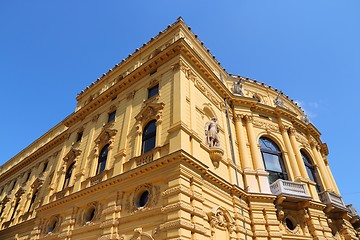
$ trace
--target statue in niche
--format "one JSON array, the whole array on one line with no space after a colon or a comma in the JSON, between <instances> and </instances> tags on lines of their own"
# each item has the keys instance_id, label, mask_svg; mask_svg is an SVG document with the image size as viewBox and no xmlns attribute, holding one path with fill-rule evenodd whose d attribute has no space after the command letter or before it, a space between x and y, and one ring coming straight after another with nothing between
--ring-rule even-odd
<instances>
[{"instance_id":1,"label":"statue in niche","mask_svg":"<svg viewBox=\"0 0 360 240\"><path fill-rule=\"evenodd\" d=\"M239 95L243 96L242 87L242 80L240 80L242 79L238 80L238 82L233 82L233 93Z\"/></svg>"},{"instance_id":2,"label":"statue in niche","mask_svg":"<svg viewBox=\"0 0 360 240\"><path fill-rule=\"evenodd\" d=\"M212 148L215 147L220 147L219 131L219 127L217 123L217 119L218 118L214 117L212 119L205 124L205 133L206 139L208 146Z\"/></svg>"}]
</instances>

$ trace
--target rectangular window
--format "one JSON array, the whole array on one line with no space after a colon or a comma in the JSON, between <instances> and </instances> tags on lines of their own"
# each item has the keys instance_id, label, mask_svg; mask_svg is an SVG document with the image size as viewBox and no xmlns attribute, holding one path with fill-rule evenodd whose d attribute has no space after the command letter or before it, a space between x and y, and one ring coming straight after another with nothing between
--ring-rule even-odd
<instances>
[{"instance_id":1,"label":"rectangular window","mask_svg":"<svg viewBox=\"0 0 360 240\"><path fill-rule=\"evenodd\" d=\"M76 142L80 142L82 138L83 134L83 131L77 133L77 137Z\"/></svg>"},{"instance_id":2,"label":"rectangular window","mask_svg":"<svg viewBox=\"0 0 360 240\"><path fill-rule=\"evenodd\" d=\"M116 111L114 111L108 114L108 123L111 122L115 121L116 113Z\"/></svg>"},{"instance_id":3,"label":"rectangular window","mask_svg":"<svg viewBox=\"0 0 360 240\"><path fill-rule=\"evenodd\" d=\"M159 90L159 86L158 84L148 89L148 99L149 99L154 96L158 94Z\"/></svg>"}]
</instances>

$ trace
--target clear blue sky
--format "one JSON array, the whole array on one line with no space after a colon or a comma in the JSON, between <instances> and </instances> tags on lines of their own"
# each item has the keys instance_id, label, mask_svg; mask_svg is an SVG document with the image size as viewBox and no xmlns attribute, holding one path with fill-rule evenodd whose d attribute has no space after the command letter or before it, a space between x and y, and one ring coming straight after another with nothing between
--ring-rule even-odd
<instances>
[{"instance_id":1,"label":"clear blue sky","mask_svg":"<svg viewBox=\"0 0 360 240\"><path fill-rule=\"evenodd\" d=\"M334 175L346 203L353 203L360 211L360 159L359 155L360 119L359 107L360 83L360 0L306 0L296 1L282 0L192 1L188 0L158 1L97 1L92 0L64 1L36 1L0 1L0 73L1 87L0 102L1 106L0 129L0 166L75 110L75 95L121 60L181 16L229 72L256 79L281 90L299 103L305 109L311 121L322 133L322 140L328 144L330 153L328 157Z\"/></svg>"}]
</instances>

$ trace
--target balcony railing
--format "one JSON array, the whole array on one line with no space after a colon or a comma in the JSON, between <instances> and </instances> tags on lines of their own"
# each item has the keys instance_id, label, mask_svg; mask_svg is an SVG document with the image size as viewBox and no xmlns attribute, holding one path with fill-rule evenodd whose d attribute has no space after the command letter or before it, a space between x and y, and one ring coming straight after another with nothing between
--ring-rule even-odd
<instances>
[{"instance_id":1,"label":"balcony railing","mask_svg":"<svg viewBox=\"0 0 360 240\"><path fill-rule=\"evenodd\" d=\"M346 206L343 201L341 197L334 193L327 191L323 191L325 192L320 193L320 200L324 203L328 205L332 205L332 206L344 209L346 209Z\"/></svg>"},{"instance_id":2,"label":"balcony railing","mask_svg":"<svg viewBox=\"0 0 360 240\"><path fill-rule=\"evenodd\" d=\"M308 192L305 184L303 183L289 181L281 179L279 179L270 185L270 189L273 194L278 196L281 195L289 197L291 197L299 199L307 199L305 200L311 199L311 197Z\"/></svg>"},{"instance_id":3,"label":"balcony railing","mask_svg":"<svg viewBox=\"0 0 360 240\"><path fill-rule=\"evenodd\" d=\"M350 204L345 206L347 207L347 208L350 214L350 215L354 217L354 216L358 216L358 214L356 210L353 206L354 205Z\"/></svg>"}]
</instances>

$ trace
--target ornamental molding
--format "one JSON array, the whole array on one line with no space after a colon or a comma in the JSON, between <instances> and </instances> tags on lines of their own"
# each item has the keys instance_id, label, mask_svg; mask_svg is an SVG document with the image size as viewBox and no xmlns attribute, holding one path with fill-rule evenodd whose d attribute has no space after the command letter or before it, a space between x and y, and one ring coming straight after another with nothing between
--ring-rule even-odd
<instances>
[{"instance_id":1,"label":"ornamental molding","mask_svg":"<svg viewBox=\"0 0 360 240\"><path fill-rule=\"evenodd\" d=\"M66 154L64 158L63 157L64 162L69 163L73 162L81 153L82 151L78 149L74 148L70 148L72 149Z\"/></svg>"},{"instance_id":2,"label":"ornamental molding","mask_svg":"<svg viewBox=\"0 0 360 240\"><path fill-rule=\"evenodd\" d=\"M107 144L111 144L114 140L115 135L116 135L117 131L118 130L114 129L109 128L113 125L105 125L102 130L101 132L95 140L95 146L94 150L97 155L98 153L100 148L106 145Z\"/></svg>"},{"instance_id":3,"label":"ornamental molding","mask_svg":"<svg viewBox=\"0 0 360 240\"><path fill-rule=\"evenodd\" d=\"M137 124L136 124L138 135L142 133L143 124L144 125L150 121L155 119L157 123L158 124L162 122L162 112L165 105L164 103L158 103L146 102L140 111L135 117L136 121L137 119Z\"/></svg>"},{"instance_id":4,"label":"ornamental molding","mask_svg":"<svg viewBox=\"0 0 360 240\"><path fill-rule=\"evenodd\" d=\"M215 232L215 228L218 229L225 231L228 230L230 234L231 233L235 230L235 222L233 218L231 216L228 210L220 206L217 206L212 208L211 212L208 213L208 219L211 226L211 232L213 236Z\"/></svg>"},{"instance_id":5,"label":"ornamental molding","mask_svg":"<svg viewBox=\"0 0 360 240\"><path fill-rule=\"evenodd\" d=\"M276 132L280 132L280 129L278 125L273 124L263 121L257 120L259 119L254 119L252 122L254 126L265 130L268 132L274 131Z\"/></svg>"},{"instance_id":6,"label":"ornamental molding","mask_svg":"<svg viewBox=\"0 0 360 240\"><path fill-rule=\"evenodd\" d=\"M131 214L133 214L139 211L143 211L148 210L153 208L157 205L160 195L160 188L159 186L155 186L149 183L138 186L138 187L132 192L127 196L127 200L125 205L124 206L125 209ZM149 195L148 196L148 200L144 206L140 207L137 206L137 200L138 202L140 196L144 191L148 191Z\"/></svg>"},{"instance_id":7,"label":"ornamental molding","mask_svg":"<svg viewBox=\"0 0 360 240\"><path fill-rule=\"evenodd\" d=\"M31 186L31 188L36 189L37 189L44 183L44 179L40 177L41 178L37 177L34 181Z\"/></svg>"},{"instance_id":8,"label":"ornamental molding","mask_svg":"<svg viewBox=\"0 0 360 240\"><path fill-rule=\"evenodd\" d=\"M197 89L206 97L220 110L224 109L225 107L225 105L223 101L222 100L220 101L218 97L216 97L215 93L211 90L205 85L204 81L203 81L198 78L197 77L194 81L194 84Z\"/></svg>"},{"instance_id":9,"label":"ornamental molding","mask_svg":"<svg viewBox=\"0 0 360 240\"><path fill-rule=\"evenodd\" d=\"M310 143L309 145L307 138L302 135L302 134L297 132L295 135L296 140L304 146L304 147L308 148L310 147Z\"/></svg>"}]
</instances>

